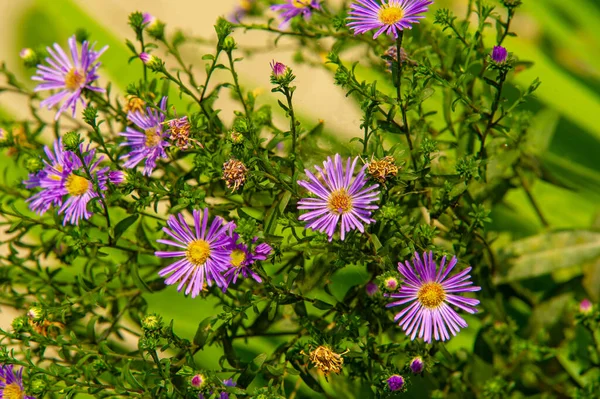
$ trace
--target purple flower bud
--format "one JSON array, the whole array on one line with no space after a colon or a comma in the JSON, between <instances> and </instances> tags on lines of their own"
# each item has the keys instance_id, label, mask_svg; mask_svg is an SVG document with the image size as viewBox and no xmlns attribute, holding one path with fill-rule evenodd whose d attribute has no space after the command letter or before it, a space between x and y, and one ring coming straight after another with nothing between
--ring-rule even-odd
<instances>
[{"instance_id":1,"label":"purple flower bud","mask_svg":"<svg viewBox=\"0 0 600 399\"><path fill-rule=\"evenodd\" d=\"M230 378L223 381L223 385L230 387L234 387L236 386L236 382L234 382L232 378Z\"/></svg>"},{"instance_id":2,"label":"purple flower bud","mask_svg":"<svg viewBox=\"0 0 600 399\"><path fill-rule=\"evenodd\" d=\"M507 50L504 47L500 46L494 46L491 56L492 60L497 63L503 63L506 61L508 54Z\"/></svg>"},{"instance_id":3,"label":"purple flower bud","mask_svg":"<svg viewBox=\"0 0 600 399\"><path fill-rule=\"evenodd\" d=\"M273 60L270 64L274 77L278 78L280 77L286 72L287 68L283 63L279 62L277 62Z\"/></svg>"},{"instance_id":4,"label":"purple flower bud","mask_svg":"<svg viewBox=\"0 0 600 399\"><path fill-rule=\"evenodd\" d=\"M368 282L365 288L366 290L367 295L371 297L372 296L378 291L378 287L374 282L370 281L371 282Z\"/></svg>"},{"instance_id":5,"label":"purple flower bud","mask_svg":"<svg viewBox=\"0 0 600 399\"><path fill-rule=\"evenodd\" d=\"M593 307L593 306L590 300L586 298L580 302L579 308L580 312L586 314L591 312Z\"/></svg>"},{"instance_id":6,"label":"purple flower bud","mask_svg":"<svg viewBox=\"0 0 600 399\"><path fill-rule=\"evenodd\" d=\"M385 288L389 291L394 291L397 289L398 285L398 281L396 278L392 277L388 277L384 282Z\"/></svg>"},{"instance_id":7,"label":"purple flower bud","mask_svg":"<svg viewBox=\"0 0 600 399\"><path fill-rule=\"evenodd\" d=\"M152 15L149 13L145 12L144 14L143 12L143 24L152 24L156 22L156 18Z\"/></svg>"},{"instance_id":8,"label":"purple flower bud","mask_svg":"<svg viewBox=\"0 0 600 399\"><path fill-rule=\"evenodd\" d=\"M19 54L22 59L26 60L30 58L35 57L35 52L30 48L23 48L20 52Z\"/></svg>"},{"instance_id":9,"label":"purple flower bud","mask_svg":"<svg viewBox=\"0 0 600 399\"><path fill-rule=\"evenodd\" d=\"M195 388L200 388L203 384L205 380L204 376L200 374L197 374L193 376L191 380L191 385Z\"/></svg>"},{"instance_id":10,"label":"purple flower bud","mask_svg":"<svg viewBox=\"0 0 600 399\"><path fill-rule=\"evenodd\" d=\"M404 381L405 382L403 377L399 375L393 375L387 379L387 383L390 390L393 391L398 391L402 389L404 385Z\"/></svg>"},{"instance_id":11,"label":"purple flower bud","mask_svg":"<svg viewBox=\"0 0 600 399\"><path fill-rule=\"evenodd\" d=\"M139 57L142 61L146 65L150 63L154 58L155 57L150 54L145 52L141 52L143 53L140 53Z\"/></svg>"},{"instance_id":12,"label":"purple flower bud","mask_svg":"<svg viewBox=\"0 0 600 399\"><path fill-rule=\"evenodd\" d=\"M411 371L415 374L419 374L423 371L424 365L422 358L420 356L414 357L410 363L410 367Z\"/></svg>"}]
</instances>

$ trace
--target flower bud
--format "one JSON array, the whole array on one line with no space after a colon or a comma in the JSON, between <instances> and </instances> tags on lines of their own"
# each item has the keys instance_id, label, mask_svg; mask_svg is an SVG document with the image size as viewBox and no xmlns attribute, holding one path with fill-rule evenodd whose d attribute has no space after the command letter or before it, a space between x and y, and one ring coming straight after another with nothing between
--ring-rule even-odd
<instances>
[{"instance_id":1,"label":"flower bud","mask_svg":"<svg viewBox=\"0 0 600 399\"><path fill-rule=\"evenodd\" d=\"M152 15L148 13L143 13L143 24L148 34L152 37L159 40L163 38L164 34L165 24Z\"/></svg>"},{"instance_id":2,"label":"flower bud","mask_svg":"<svg viewBox=\"0 0 600 399\"><path fill-rule=\"evenodd\" d=\"M424 367L423 359L419 356L413 358L409 366L411 370L414 374L418 374L422 372Z\"/></svg>"},{"instance_id":3,"label":"flower bud","mask_svg":"<svg viewBox=\"0 0 600 399\"><path fill-rule=\"evenodd\" d=\"M79 133L75 132L76 131L73 131L66 133L63 139L64 148L70 151L76 151L79 147L82 141Z\"/></svg>"},{"instance_id":4,"label":"flower bud","mask_svg":"<svg viewBox=\"0 0 600 399\"><path fill-rule=\"evenodd\" d=\"M372 281L371 281L367 283L365 289L368 296L372 297L378 290L378 286Z\"/></svg>"},{"instance_id":5,"label":"flower bud","mask_svg":"<svg viewBox=\"0 0 600 399\"><path fill-rule=\"evenodd\" d=\"M47 385L45 381L39 378L36 378L31 381L30 385L30 389L31 393L35 394L39 394L43 393L46 389Z\"/></svg>"},{"instance_id":6,"label":"flower bud","mask_svg":"<svg viewBox=\"0 0 600 399\"><path fill-rule=\"evenodd\" d=\"M142 323L142 329L147 332L154 332L158 331L162 329L163 325L162 317L160 315L156 314L153 313L143 318Z\"/></svg>"},{"instance_id":7,"label":"flower bud","mask_svg":"<svg viewBox=\"0 0 600 399\"><path fill-rule=\"evenodd\" d=\"M26 67L32 67L36 66L39 62L39 59L37 54L33 49L29 48L23 48L20 52L19 54L22 60L23 60Z\"/></svg>"},{"instance_id":8,"label":"flower bud","mask_svg":"<svg viewBox=\"0 0 600 399\"><path fill-rule=\"evenodd\" d=\"M28 316L19 316L12 321L11 326L14 332L22 332L27 330L29 326L29 321L27 317Z\"/></svg>"},{"instance_id":9,"label":"flower bud","mask_svg":"<svg viewBox=\"0 0 600 399\"><path fill-rule=\"evenodd\" d=\"M491 54L491 57L494 62L498 64L502 64L506 62L508 56L508 52L507 51L504 47L500 46L494 46L493 50Z\"/></svg>"},{"instance_id":10,"label":"flower bud","mask_svg":"<svg viewBox=\"0 0 600 399\"><path fill-rule=\"evenodd\" d=\"M143 53L140 53L139 57L146 66L151 70L156 72L161 70L163 66L163 62L157 57L145 52L141 52Z\"/></svg>"},{"instance_id":11,"label":"flower bud","mask_svg":"<svg viewBox=\"0 0 600 399\"><path fill-rule=\"evenodd\" d=\"M579 305L579 309L580 313L587 314L591 313L593 309L593 305L590 300L586 298L587 299L582 300Z\"/></svg>"},{"instance_id":12,"label":"flower bud","mask_svg":"<svg viewBox=\"0 0 600 399\"><path fill-rule=\"evenodd\" d=\"M228 137L229 141L235 145L237 145L242 144L244 140L244 135L239 132L233 129L229 132Z\"/></svg>"},{"instance_id":13,"label":"flower bud","mask_svg":"<svg viewBox=\"0 0 600 399\"><path fill-rule=\"evenodd\" d=\"M404 385L405 382L403 377L399 375L391 375L386 381L390 390L393 391L398 391L402 389Z\"/></svg>"},{"instance_id":14,"label":"flower bud","mask_svg":"<svg viewBox=\"0 0 600 399\"><path fill-rule=\"evenodd\" d=\"M27 315L28 318L34 321L41 321L45 316L45 314L44 309L38 306L33 306L28 310Z\"/></svg>"},{"instance_id":15,"label":"flower bud","mask_svg":"<svg viewBox=\"0 0 600 399\"><path fill-rule=\"evenodd\" d=\"M191 386L198 389L199 388L203 385L205 381L205 377L204 376L200 374L197 374L193 376L190 382Z\"/></svg>"},{"instance_id":16,"label":"flower bud","mask_svg":"<svg viewBox=\"0 0 600 399\"><path fill-rule=\"evenodd\" d=\"M285 73L288 69L286 65L280 62L277 62L273 60L270 64L272 71L272 79L277 80L281 79L285 74Z\"/></svg>"},{"instance_id":17,"label":"flower bud","mask_svg":"<svg viewBox=\"0 0 600 399\"><path fill-rule=\"evenodd\" d=\"M223 47L223 49L228 52L229 52L235 49L236 47L236 43L234 38L230 36L224 40Z\"/></svg>"},{"instance_id":18,"label":"flower bud","mask_svg":"<svg viewBox=\"0 0 600 399\"><path fill-rule=\"evenodd\" d=\"M27 170L31 173L36 173L40 171L43 167L43 163L40 158L35 157L31 157L26 160L26 166Z\"/></svg>"},{"instance_id":19,"label":"flower bud","mask_svg":"<svg viewBox=\"0 0 600 399\"><path fill-rule=\"evenodd\" d=\"M397 289L398 285L398 280L394 277L389 277L384 280L384 286L386 290L390 291L394 291Z\"/></svg>"}]
</instances>

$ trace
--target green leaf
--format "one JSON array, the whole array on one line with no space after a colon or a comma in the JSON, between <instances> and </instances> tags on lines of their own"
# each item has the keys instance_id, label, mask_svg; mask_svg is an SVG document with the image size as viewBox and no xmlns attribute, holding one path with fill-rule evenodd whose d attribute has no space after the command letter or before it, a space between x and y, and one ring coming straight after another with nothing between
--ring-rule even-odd
<instances>
[{"instance_id":1,"label":"green leaf","mask_svg":"<svg viewBox=\"0 0 600 399\"><path fill-rule=\"evenodd\" d=\"M153 291L147 283L143 280L139 274L138 263L139 262L133 262L132 261L130 270L131 272L131 276L135 285L140 289L144 291L150 292L154 292Z\"/></svg>"},{"instance_id":2,"label":"green leaf","mask_svg":"<svg viewBox=\"0 0 600 399\"><path fill-rule=\"evenodd\" d=\"M140 215L136 214L131 216L130 216L122 220L115 226L114 231L114 235L115 241L119 239L126 230L130 227L138 220L139 216Z\"/></svg>"},{"instance_id":3,"label":"green leaf","mask_svg":"<svg viewBox=\"0 0 600 399\"><path fill-rule=\"evenodd\" d=\"M247 207L238 208L238 213L240 213L240 216L244 216L255 219L259 221L262 221L264 216L262 212L256 209Z\"/></svg>"},{"instance_id":4,"label":"green leaf","mask_svg":"<svg viewBox=\"0 0 600 399\"><path fill-rule=\"evenodd\" d=\"M317 299L315 299L314 303L313 301L313 306L321 310L327 310L333 308L333 305L330 304L324 301Z\"/></svg>"},{"instance_id":5,"label":"green leaf","mask_svg":"<svg viewBox=\"0 0 600 399\"><path fill-rule=\"evenodd\" d=\"M240 387L247 387L254 379L260 370L263 364L267 357L267 353L261 353L253 359L239 377L237 382Z\"/></svg>"},{"instance_id":6,"label":"green leaf","mask_svg":"<svg viewBox=\"0 0 600 399\"><path fill-rule=\"evenodd\" d=\"M496 277L495 282L497 284L530 278L547 274L563 268L582 264L600 257L600 233L588 231L564 231L562 232L541 234L514 242L504 249L500 254L500 264L509 264L509 269L505 275Z\"/></svg>"},{"instance_id":7,"label":"green leaf","mask_svg":"<svg viewBox=\"0 0 600 399\"><path fill-rule=\"evenodd\" d=\"M197 329L193 339L193 343L199 347L199 350L203 348L207 340L209 333L211 330L211 325L212 317L207 317L200 322Z\"/></svg>"}]
</instances>

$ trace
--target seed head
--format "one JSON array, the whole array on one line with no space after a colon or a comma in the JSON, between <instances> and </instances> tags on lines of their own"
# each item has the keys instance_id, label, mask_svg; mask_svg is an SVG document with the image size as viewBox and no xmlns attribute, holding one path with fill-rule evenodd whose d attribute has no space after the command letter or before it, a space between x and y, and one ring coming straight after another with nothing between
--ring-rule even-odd
<instances>
[{"instance_id":1,"label":"seed head","mask_svg":"<svg viewBox=\"0 0 600 399\"><path fill-rule=\"evenodd\" d=\"M223 164L223 175L222 179L226 181L226 186L233 191L235 191L241 187L245 183L248 170L246 166L240 161L235 159L231 159Z\"/></svg>"},{"instance_id":2,"label":"seed head","mask_svg":"<svg viewBox=\"0 0 600 399\"><path fill-rule=\"evenodd\" d=\"M379 160L373 159L368 165L367 170L368 174L374 179L383 184L389 177L396 176L398 172L398 168L395 164L395 159L391 156L387 156Z\"/></svg>"},{"instance_id":3,"label":"seed head","mask_svg":"<svg viewBox=\"0 0 600 399\"><path fill-rule=\"evenodd\" d=\"M335 353L330 349L324 346L318 346L317 348L310 352L309 357L314 366L323 372L326 376L333 372L337 374L341 372L343 365L343 360L342 356L345 352L341 354Z\"/></svg>"}]
</instances>

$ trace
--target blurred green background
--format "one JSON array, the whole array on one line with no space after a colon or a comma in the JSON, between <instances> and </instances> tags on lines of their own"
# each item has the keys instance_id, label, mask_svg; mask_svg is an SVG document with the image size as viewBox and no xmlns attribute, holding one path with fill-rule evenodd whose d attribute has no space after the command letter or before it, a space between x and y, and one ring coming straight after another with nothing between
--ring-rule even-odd
<instances>
[{"instance_id":1,"label":"blurred green background","mask_svg":"<svg viewBox=\"0 0 600 399\"><path fill-rule=\"evenodd\" d=\"M600 2L596 0L579 0L575 3L561 0L525 0L511 28L519 36L506 39L505 46L521 60L532 61L535 66L516 74L517 83L526 87L538 76L542 83L535 100L526 105L535 115L532 133L537 138L539 159L563 187L537 180L531 189L552 229L579 229L600 228L600 31ZM128 65L129 54L123 39L134 39L126 21L131 11L147 11L167 23L168 34L180 29L191 35L214 38L213 24L218 16L228 14L238 0L148 0L60 1L30 0L20 1L0 0L2 11L0 26L0 58L25 82L35 71L24 69L18 56L20 48L58 43L64 45L77 28L85 28L100 46L107 44L111 47L102 57L101 84L111 81L115 90L122 92L129 82L139 79L140 66L137 60ZM348 138L360 135L358 108L333 85L333 78L327 71L301 66L294 69L298 77L297 106L307 118L324 119L328 128ZM213 301L187 298L170 288L147 297L151 310L160 313L167 320L174 319L176 331L188 339L192 338L200 321L216 312ZM506 236L506 242L545 232L522 190L512 190L504 203L493 209L491 228ZM240 73L247 88L268 88L268 63L272 57L292 65L292 50L281 45L275 55L258 53L246 60ZM0 98L0 118L20 120L27 116L24 99L1 93ZM277 341L257 338L246 343L239 341L236 349L250 358L277 345ZM334 291L339 300L349 286L363 282L367 277L362 270L347 268ZM196 69L200 75L203 70L202 54L210 51L187 46L183 53L188 62L197 64ZM235 32L236 40L244 46L269 43L269 36L252 33L249 39L241 32ZM221 348L207 348L199 356L206 367L217 367ZM431 8L450 7L460 16L465 14L466 0L456 1L438 1ZM472 345L477 328L471 328L452 341L452 347ZM600 284L586 293L596 302L600 299ZM1 327L6 328L13 318L3 309ZM7 157L0 159L0 171L13 165ZM224 98L222 115L232 115L228 101ZM11 171L9 178L16 179L20 172ZM586 273L581 267L570 273ZM490 29L490 48L495 36ZM596 242L593 247L598 251L600 243ZM500 6L497 12L505 14Z\"/></svg>"}]
</instances>

